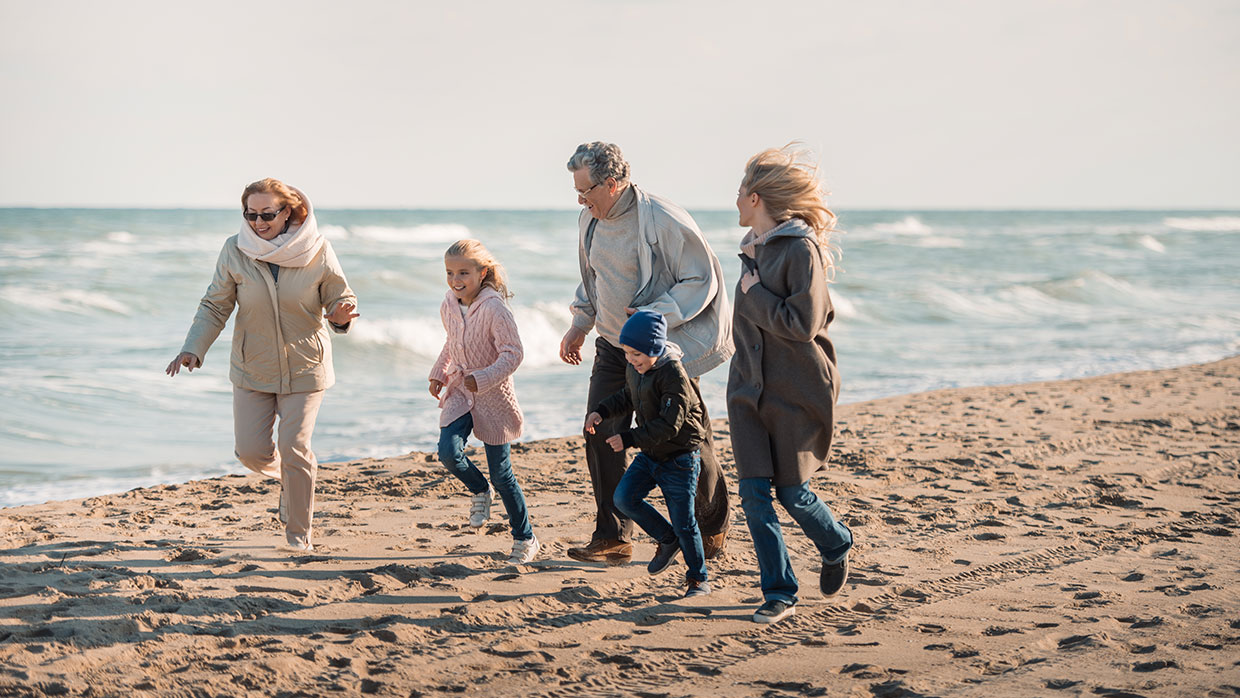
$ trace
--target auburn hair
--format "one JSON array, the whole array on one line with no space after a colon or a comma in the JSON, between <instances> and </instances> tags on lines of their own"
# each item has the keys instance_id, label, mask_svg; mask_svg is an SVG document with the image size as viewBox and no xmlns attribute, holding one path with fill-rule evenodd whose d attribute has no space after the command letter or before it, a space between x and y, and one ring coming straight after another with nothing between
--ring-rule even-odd
<instances>
[{"instance_id":1,"label":"auburn hair","mask_svg":"<svg viewBox=\"0 0 1240 698\"><path fill-rule=\"evenodd\" d=\"M289 222L299 224L309 217L309 207L303 197L293 188L281 181L273 178L266 178L251 183L244 189L241 199L243 212L248 204L248 198L252 195L258 193L273 194L282 205L291 208Z\"/></svg>"}]
</instances>

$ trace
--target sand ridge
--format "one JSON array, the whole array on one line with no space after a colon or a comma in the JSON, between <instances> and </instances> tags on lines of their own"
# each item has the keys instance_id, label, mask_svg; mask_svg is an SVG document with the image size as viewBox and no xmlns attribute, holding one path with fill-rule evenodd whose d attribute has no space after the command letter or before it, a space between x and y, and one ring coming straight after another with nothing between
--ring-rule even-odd
<instances>
[{"instance_id":1,"label":"sand ridge","mask_svg":"<svg viewBox=\"0 0 1240 698\"><path fill-rule=\"evenodd\" d=\"M784 515L785 534L803 589L797 615L768 628L749 621L760 598L756 565L738 501L727 556L708 563L714 594L683 601L683 563L654 578L644 572L654 543L639 535L634 563L615 568L572 562L564 550L589 538L594 504L579 437L514 444L513 460L544 550L530 566L505 563L511 541L498 504L490 525L476 532L466 525L469 498L430 454L320 465L314 554L280 553L275 481L235 476L0 511L0 695L396 695L899 696L1075 696L1240 695L1240 558L1234 538L1240 502L1240 357L1204 365L1061 382L939 391L841 406L831 467L813 480L815 489L856 532L853 570L844 594L830 603L819 598L813 546ZM718 420L715 445L731 478L731 453L726 422Z\"/></svg>"}]
</instances>

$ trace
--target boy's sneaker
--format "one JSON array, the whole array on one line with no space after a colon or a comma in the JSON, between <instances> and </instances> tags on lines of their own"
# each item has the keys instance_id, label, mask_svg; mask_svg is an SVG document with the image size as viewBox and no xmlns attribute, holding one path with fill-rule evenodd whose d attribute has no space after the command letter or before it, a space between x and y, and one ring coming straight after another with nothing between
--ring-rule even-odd
<instances>
[{"instance_id":1,"label":"boy's sneaker","mask_svg":"<svg viewBox=\"0 0 1240 698\"><path fill-rule=\"evenodd\" d=\"M773 599L765 602L758 608L753 617L753 620L758 623L774 623L792 615L795 613L795 606L780 600Z\"/></svg>"},{"instance_id":2,"label":"boy's sneaker","mask_svg":"<svg viewBox=\"0 0 1240 698\"><path fill-rule=\"evenodd\" d=\"M689 580L684 598L690 598L710 594L712 590L707 581Z\"/></svg>"},{"instance_id":3,"label":"boy's sneaker","mask_svg":"<svg viewBox=\"0 0 1240 698\"><path fill-rule=\"evenodd\" d=\"M848 577L848 557L847 552L844 557L835 563L827 563L824 559L820 576L820 590L826 599L835 598L841 591Z\"/></svg>"},{"instance_id":4,"label":"boy's sneaker","mask_svg":"<svg viewBox=\"0 0 1240 698\"><path fill-rule=\"evenodd\" d=\"M489 485L483 493L472 494L469 521L470 528L479 528L483 526L490 517L490 512L493 495L493 491Z\"/></svg>"},{"instance_id":5,"label":"boy's sneaker","mask_svg":"<svg viewBox=\"0 0 1240 698\"><path fill-rule=\"evenodd\" d=\"M514 541L512 551L507 561L510 564L525 564L533 560L536 555L539 551L541 546L539 541L535 535L527 540L518 540Z\"/></svg>"},{"instance_id":6,"label":"boy's sneaker","mask_svg":"<svg viewBox=\"0 0 1240 698\"><path fill-rule=\"evenodd\" d=\"M678 541L668 544L659 543L655 553L648 565L648 573L653 575L662 572L674 562L676 554L680 552L680 546Z\"/></svg>"}]
</instances>

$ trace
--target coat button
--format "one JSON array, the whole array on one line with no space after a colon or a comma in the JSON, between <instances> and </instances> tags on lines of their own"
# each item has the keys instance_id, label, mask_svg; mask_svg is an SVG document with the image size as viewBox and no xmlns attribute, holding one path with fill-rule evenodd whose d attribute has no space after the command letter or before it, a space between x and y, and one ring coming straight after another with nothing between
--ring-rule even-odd
<instances>
[{"instance_id":1,"label":"coat button","mask_svg":"<svg viewBox=\"0 0 1240 698\"><path fill-rule=\"evenodd\" d=\"M752 348L756 351L760 350L760 344L755 344Z\"/></svg>"}]
</instances>

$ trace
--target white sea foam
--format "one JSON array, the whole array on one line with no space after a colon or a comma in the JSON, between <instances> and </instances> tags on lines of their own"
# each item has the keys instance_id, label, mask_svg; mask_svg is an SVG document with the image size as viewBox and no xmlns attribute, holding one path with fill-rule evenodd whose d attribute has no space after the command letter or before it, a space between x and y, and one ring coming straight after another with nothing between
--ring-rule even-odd
<instances>
[{"instance_id":1,"label":"white sea foam","mask_svg":"<svg viewBox=\"0 0 1240 698\"><path fill-rule=\"evenodd\" d=\"M349 341L364 344L368 343L397 348L411 352L422 358L434 360L442 349L444 338L444 330L437 314L414 318L359 318L349 331Z\"/></svg>"},{"instance_id":2,"label":"white sea foam","mask_svg":"<svg viewBox=\"0 0 1240 698\"><path fill-rule=\"evenodd\" d=\"M108 241L118 243L127 244L131 244L137 241L137 238L131 233L127 231L115 231L113 232L109 232L105 237Z\"/></svg>"},{"instance_id":3,"label":"white sea foam","mask_svg":"<svg viewBox=\"0 0 1240 698\"><path fill-rule=\"evenodd\" d=\"M469 228L461 224L427 224L408 227L380 226L365 225L348 227L348 233L362 240L385 243L452 243L459 239L471 237Z\"/></svg>"},{"instance_id":4,"label":"white sea foam","mask_svg":"<svg viewBox=\"0 0 1240 698\"><path fill-rule=\"evenodd\" d=\"M91 314L95 311L101 310L125 316L131 315L131 308L103 292L75 289L67 289L50 292L38 292L12 286L0 287L0 300L17 306L49 312L60 312L78 314Z\"/></svg>"},{"instance_id":5,"label":"white sea foam","mask_svg":"<svg viewBox=\"0 0 1240 698\"><path fill-rule=\"evenodd\" d=\"M1176 230L1202 232L1240 232L1240 216L1215 216L1213 217L1170 217L1163 219L1163 225Z\"/></svg>"},{"instance_id":6,"label":"white sea foam","mask_svg":"<svg viewBox=\"0 0 1240 698\"><path fill-rule=\"evenodd\" d=\"M319 230L322 235L329 240L341 240L349 238L349 232L347 228L335 225L319 225Z\"/></svg>"},{"instance_id":7,"label":"white sea foam","mask_svg":"<svg viewBox=\"0 0 1240 698\"><path fill-rule=\"evenodd\" d=\"M900 221L877 223L869 226L869 230L879 233L888 234L917 235L929 235L933 230L933 228L925 224L915 216L907 216Z\"/></svg>"},{"instance_id":8,"label":"white sea foam","mask_svg":"<svg viewBox=\"0 0 1240 698\"><path fill-rule=\"evenodd\" d=\"M1152 236L1148 235L1143 235L1136 241L1139 245L1152 251L1160 253L1164 253L1166 250L1165 246Z\"/></svg>"}]
</instances>

